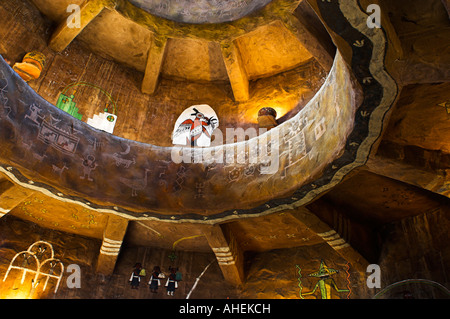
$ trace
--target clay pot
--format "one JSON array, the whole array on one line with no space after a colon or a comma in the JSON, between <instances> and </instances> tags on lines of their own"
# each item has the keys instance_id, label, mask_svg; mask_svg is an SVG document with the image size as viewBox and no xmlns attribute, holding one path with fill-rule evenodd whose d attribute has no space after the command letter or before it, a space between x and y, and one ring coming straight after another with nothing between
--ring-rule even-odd
<instances>
[{"instance_id":1,"label":"clay pot","mask_svg":"<svg viewBox=\"0 0 450 319\"><path fill-rule=\"evenodd\" d=\"M13 68L21 77L26 82L37 79L39 78L45 66L46 59L45 55L37 51L33 51L27 54L26 54L22 62L23 63L16 63Z\"/></svg>"},{"instance_id":2,"label":"clay pot","mask_svg":"<svg viewBox=\"0 0 450 319\"><path fill-rule=\"evenodd\" d=\"M276 122L277 113L273 108L267 107L259 110L258 115L258 124L260 128L272 129L278 125L277 120Z\"/></svg>"}]
</instances>

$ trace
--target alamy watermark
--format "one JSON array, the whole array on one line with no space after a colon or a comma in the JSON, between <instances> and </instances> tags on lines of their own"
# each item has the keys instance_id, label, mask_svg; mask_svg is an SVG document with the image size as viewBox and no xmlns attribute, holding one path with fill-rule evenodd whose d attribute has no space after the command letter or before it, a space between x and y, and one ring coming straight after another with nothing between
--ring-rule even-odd
<instances>
[{"instance_id":1,"label":"alamy watermark","mask_svg":"<svg viewBox=\"0 0 450 319\"><path fill-rule=\"evenodd\" d=\"M81 269L79 265L75 264L72 264L67 267L67 272L72 273L67 277L66 282L66 284L69 289L73 289L75 288L80 289L81 287Z\"/></svg>"},{"instance_id":2,"label":"alamy watermark","mask_svg":"<svg viewBox=\"0 0 450 319\"><path fill-rule=\"evenodd\" d=\"M375 264L370 264L367 268L366 272L371 274L367 277L366 283L367 287L371 289L377 288L381 288L381 269L379 265Z\"/></svg>"},{"instance_id":3,"label":"alamy watermark","mask_svg":"<svg viewBox=\"0 0 450 319\"><path fill-rule=\"evenodd\" d=\"M377 28L381 28L381 10L380 6L375 4L370 4L367 8L366 12L371 14L370 15L367 19L367 26L372 29Z\"/></svg>"},{"instance_id":4,"label":"alamy watermark","mask_svg":"<svg viewBox=\"0 0 450 319\"><path fill-rule=\"evenodd\" d=\"M68 28L81 28L81 9L79 5L75 4L71 4L67 7L66 12L70 14L66 21Z\"/></svg>"}]
</instances>

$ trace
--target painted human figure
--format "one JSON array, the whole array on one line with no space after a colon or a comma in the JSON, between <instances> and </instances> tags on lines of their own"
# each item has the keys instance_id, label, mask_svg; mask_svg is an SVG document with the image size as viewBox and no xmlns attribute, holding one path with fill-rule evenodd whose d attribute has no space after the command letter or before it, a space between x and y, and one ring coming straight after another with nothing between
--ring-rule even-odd
<instances>
[{"instance_id":1,"label":"painted human figure","mask_svg":"<svg viewBox=\"0 0 450 319\"><path fill-rule=\"evenodd\" d=\"M94 156L92 155L88 155L84 160L82 164L83 166L83 175L79 177L81 178L79 179L85 179L87 176L87 178L89 181L93 181L93 180L90 175L92 171L96 169L98 165Z\"/></svg>"},{"instance_id":2,"label":"painted human figure","mask_svg":"<svg viewBox=\"0 0 450 319\"><path fill-rule=\"evenodd\" d=\"M176 278L176 269L172 268L171 267L171 271L170 275L169 275L166 283L165 286L167 289L167 295L173 296L175 291L178 286Z\"/></svg>"},{"instance_id":3,"label":"painted human figure","mask_svg":"<svg viewBox=\"0 0 450 319\"><path fill-rule=\"evenodd\" d=\"M158 289L161 284L160 279L165 276L164 275L161 271L159 266L155 266L154 268L148 284L149 284L150 290L153 293L157 293Z\"/></svg>"},{"instance_id":4,"label":"painted human figure","mask_svg":"<svg viewBox=\"0 0 450 319\"><path fill-rule=\"evenodd\" d=\"M40 124L38 121L39 119L43 119L43 117L39 115L39 111L40 113L42 110L40 107L33 103L29 108L31 113L25 115L25 119L29 119L35 123L39 125Z\"/></svg>"},{"instance_id":5,"label":"painted human figure","mask_svg":"<svg viewBox=\"0 0 450 319\"><path fill-rule=\"evenodd\" d=\"M131 289L138 289L140 283L141 277L140 275L142 267L141 264L137 263L135 266L133 271L129 280L131 287Z\"/></svg>"},{"instance_id":6,"label":"painted human figure","mask_svg":"<svg viewBox=\"0 0 450 319\"><path fill-rule=\"evenodd\" d=\"M322 260L318 271L309 275L309 277L315 277L321 279L317 282L312 291L305 293L301 292L299 296L303 299L304 296L314 295L318 287L321 294L321 299L331 299L331 290L334 289L337 293L346 292L351 292L347 289L339 289L335 281L331 276L338 273L340 271L328 267L323 260Z\"/></svg>"},{"instance_id":7,"label":"painted human figure","mask_svg":"<svg viewBox=\"0 0 450 319\"><path fill-rule=\"evenodd\" d=\"M140 282L140 277L139 275L140 271L136 269L132 272L130 279L129 280L129 281L131 285L131 289L138 289Z\"/></svg>"}]
</instances>

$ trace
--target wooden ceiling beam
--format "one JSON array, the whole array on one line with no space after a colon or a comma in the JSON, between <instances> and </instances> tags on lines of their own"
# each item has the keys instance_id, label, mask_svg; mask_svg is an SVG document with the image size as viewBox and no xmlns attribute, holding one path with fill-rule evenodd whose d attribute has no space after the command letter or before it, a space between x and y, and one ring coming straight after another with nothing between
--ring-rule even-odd
<instances>
[{"instance_id":1,"label":"wooden ceiling beam","mask_svg":"<svg viewBox=\"0 0 450 319\"><path fill-rule=\"evenodd\" d=\"M244 281L244 257L243 252L239 246L236 239L229 230L228 232L220 225L214 225L205 227L204 233L211 248L215 254L219 265L226 281L236 286L240 286Z\"/></svg>"},{"instance_id":2,"label":"wooden ceiling beam","mask_svg":"<svg viewBox=\"0 0 450 319\"><path fill-rule=\"evenodd\" d=\"M146 68L141 90L145 94L154 94L157 89L161 71L164 61L168 38L159 38L153 35L150 45L147 60Z\"/></svg>"},{"instance_id":3,"label":"wooden ceiling beam","mask_svg":"<svg viewBox=\"0 0 450 319\"><path fill-rule=\"evenodd\" d=\"M109 215L105 228L103 235L103 239L102 244L98 258L97 263L96 272L106 275L112 275L117 261L118 256L120 252L124 237L126 233L129 221L130 220L117 216L113 215Z\"/></svg>"},{"instance_id":4,"label":"wooden ceiling beam","mask_svg":"<svg viewBox=\"0 0 450 319\"><path fill-rule=\"evenodd\" d=\"M84 29L88 25L107 7L110 6L110 1L104 0L86 0L80 8L79 16L80 20L80 26L78 27L72 25L68 23L67 19L61 22L53 34L50 40L49 47L55 51L60 52L67 48L70 44Z\"/></svg>"},{"instance_id":5,"label":"wooden ceiling beam","mask_svg":"<svg viewBox=\"0 0 450 319\"><path fill-rule=\"evenodd\" d=\"M233 92L235 100L239 102L246 101L248 100L250 95L249 90L249 79L244 65L242 59L239 49L236 44L232 41L228 41L226 42L220 43L222 53L226 68Z\"/></svg>"}]
</instances>

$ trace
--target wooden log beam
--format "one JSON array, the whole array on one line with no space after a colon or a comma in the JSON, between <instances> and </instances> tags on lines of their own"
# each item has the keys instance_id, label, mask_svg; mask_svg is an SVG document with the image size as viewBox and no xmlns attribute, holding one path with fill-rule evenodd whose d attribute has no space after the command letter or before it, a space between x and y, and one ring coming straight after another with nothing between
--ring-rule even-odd
<instances>
[{"instance_id":1,"label":"wooden log beam","mask_svg":"<svg viewBox=\"0 0 450 319\"><path fill-rule=\"evenodd\" d=\"M100 273L106 275L112 275L116 264L117 260L123 241L128 225L128 220L124 218L113 215L109 215L107 223L104 232L103 236L103 240L98 259L96 269L97 273Z\"/></svg>"},{"instance_id":2,"label":"wooden log beam","mask_svg":"<svg viewBox=\"0 0 450 319\"><path fill-rule=\"evenodd\" d=\"M141 89L144 94L154 94L158 86L159 79L165 55L167 43L167 38L160 38L153 36L150 44L144 78L142 83L142 87Z\"/></svg>"},{"instance_id":3,"label":"wooden log beam","mask_svg":"<svg viewBox=\"0 0 450 319\"><path fill-rule=\"evenodd\" d=\"M210 246L215 254L219 265L226 280L236 286L242 285L244 278L244 272L243 268L244 264L243 252L231 232L227 231L226 227L218 225L209 226L205 229L204 233Z\"/></svg>"},{"instance_id":4,"label":"wooden log beam","mask_svg":"<svg viewBox=\"0 0 450 319\"><path fill-rule=\"evenodd\" d=\"M49 45L50 48L57 52L61 52L70 45L70 44L84 29L91 22L108 6L109 2L104 0L86 0L80 8L80 23L79 27L74 27L69 24L67 20L62 21L51 37Z\"/></svg>"},{"instance_id":5,"label":"wooden log beam","mask_svg":"<svg viewBox=\"0 0 450 319\"><path fill-rule=\"evenodd\" d=\"M26 199L34 194L34 191L15 185L11 183L12 185L5 190L0 194L0 219L7 214Z\"/></svg>"},{"instance_id":6,"label":"wooden log beam","mask_svg":"<svg viewBox=\"0 0 450 319\"><path fill-rule=\"evenodd\" d=\"M249 81L247 73L240 54L239 49L233 41L227 41L220 44L222 53L226 68L233 92L235 100L240 102L248 100L250 95L249 92Z\"/></svg>"}]
</instances>

